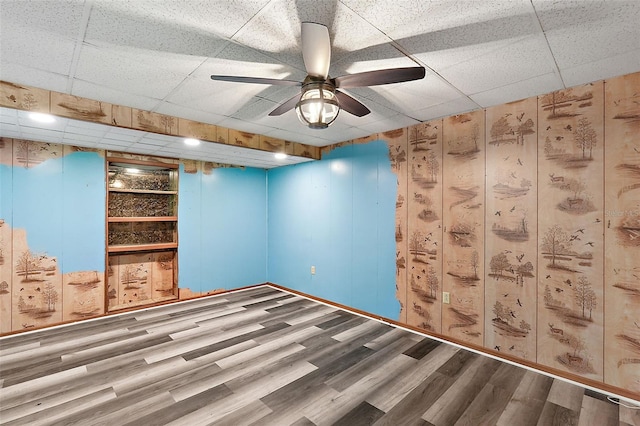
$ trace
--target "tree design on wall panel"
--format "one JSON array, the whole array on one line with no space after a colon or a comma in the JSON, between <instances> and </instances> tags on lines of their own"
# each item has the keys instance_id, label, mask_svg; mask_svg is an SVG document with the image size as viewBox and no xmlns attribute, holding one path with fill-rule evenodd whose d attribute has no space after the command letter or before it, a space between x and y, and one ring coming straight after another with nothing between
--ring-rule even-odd
<instances>
[{"instance_id":1,"label":"tree design on wall panel","mask_svg":"<svg viewBox=\"0 0 640 426\"><path fill-rule=\"evenodd\" d=\"M437 184L429 169L433 156L410 157L407 175L410 185L407 197L410 207L409 217L418 227L396 224L408 246L398 265L418 264L432 256L427 245L432 221L442 220L442 272L422 267L412 280L407 276L407 293L412 286L421 289L424 297L451 292L451 305L433 302L441 307L442 323L441 333L456 339L476 343L496 351L640 393L640 233L640 73L634 73L442 120L442 215L428 192ZM432 130L424 124L409 128L409 156L413 148L419 155L434 139Z\"/></svg>"},{"instance_id":2,"label":"tree design on wall panel","mask_svg":"<svg viewBox=\"0 0 640 426\"><path fill-rule=\"evenodd\" d=\"M605 150L606 167L605 182L606 189L605 208L605 343L606 353L604 379L606 383L640 393L640 305L640 137L640 72L605 82L605 127L606 131Z\"/></svg>"},{"instance_id":3,"label":"tree design on wall panel","mask_svg":"<svg viewBox=\"0 0 640 426\"><path fill-rule=\"evenodd\" d=\"M450 117L443 120L443 241L443 265L442 290L450 293L451 304L443 305L442 318L442 333L478 345L483 345L484 319L484 225L485 207L484 203L485 147L484 110Z\"/></svg>"},{"instance_id":4,"label":"tree design on wall panel","mask_svg":"<svg viewBox=\"0 0 640 426\"><path fill-rule=\"evenodd\" d=\"M486 163L487 167L486 186L485 260L485 347L532 361L536 361L536 323L537 215L537 178L536 173L537 159L537 106L536 97L486 109Z\"/></svg>"},{"instance_id":5,"label":"tree design on wall panel","mask_svg":"<svg viewBox=\"0 0 640 426\"><path fill-rule=\"evenodd\" d=\"M603 83L599 82L555 92L538 98L538 207L539 215L538 228L538 363L599 380L603 378L603 282L604 170Z\"/></svg>"},{"instance_id":6,"label":"tree design on wall panel","mask_svg":"<svg viewBox=\"0 0 640 426\"><path fill-rule=\"evenodd\" d=\"M441 332L442 247L442 120L437 120L420 124L409 128L408 195L408 216L409 252L407 268L407 323L432 332Z\"/></svg>"},{"instance_id":7,"label":"tree design on wall panel","mask_svg":"<svg viewBox=\"0 0 640 426\"><path fill-rule=\"evenodd\" d=\"M57 323L62 321L62 276L58 267L56 258L50 256L46 253L35 253L28 247L26 232L21 229L13 229L13 281L11 310L12 316L12 330L36 328L44 325Z\"/></svg>"}]
</instances>

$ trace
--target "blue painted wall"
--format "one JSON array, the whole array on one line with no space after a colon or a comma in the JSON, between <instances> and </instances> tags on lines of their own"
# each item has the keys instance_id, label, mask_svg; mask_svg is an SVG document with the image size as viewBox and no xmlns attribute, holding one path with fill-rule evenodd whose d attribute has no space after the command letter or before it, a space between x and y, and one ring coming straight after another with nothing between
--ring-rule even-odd
<instances>
[{"instance_id":1,"label":"blue painted wall","mask_svg":"<svg viewBox=\"0 0 640 426\"><path fill-rule=\"evenodd\" d=\"M266 171L261 169L219 168L213 169L209 175L199 171L194 174L185 172L181 165L179 180L178 229L179 241L178 278L179 288L189 288L195 292L204 292L220 289L231 289L244 286L266 282L267 242L267 206Z\"/></svg>"},{"instance_id":2,"label":"blue painted wall","mask_svg":"<svg viewBox=\"0 0 640 426\"><path fill-rule=\"evenodd\" d=\"M102 273L105 268L105 180L104 158L96 152L76 152L58 158L50 159L31 167L0 165L0 176L2 176L2 203L0 203L0 216L10 227L26 229L29 248L36 253L46 253L51 257L56 257L61 273L94 270Z\"/></svg>"},{"instance_id":3,"label":"blue painted wall","mask_svg":"<svg viewBox=\"0 0 640 426\"><path fill-rule=\"evenodd\" d=\"M396 177L391 171L387 144L381 140L362 145L345 146L334 150L321 161L268 170L268 280L274 283L389 318L399 319L400 306L395 297L395 221ZM310 265L316 266L316 274L311 276Z\"/></svg>"},{"instance_id":4,"label":"blue painted wall","mask_svg":"<svg viewBox=\"0 0 640 426\"><path fill-rule=\"evenodd\" d=\"M185 172L181 165L179 183L179 286L197 292L236 288L268 281L393 319L398 319L400 307L395 298L395 242L394 238L396 177L391 171L387 145L381 140L364 145L345 146L332 151L324 160L269 170L229 168L213 169L210 174ZM104 158L96 153L78 152L25 169L18 167L0 166L2 199L0 214L12 227L26 229L31 249L58 257L63 272L86 270L104 271L105 210L94 206L105 206ZM310 265L316 265L316 275L310 275Z\"/></svg>"}]
</instances>

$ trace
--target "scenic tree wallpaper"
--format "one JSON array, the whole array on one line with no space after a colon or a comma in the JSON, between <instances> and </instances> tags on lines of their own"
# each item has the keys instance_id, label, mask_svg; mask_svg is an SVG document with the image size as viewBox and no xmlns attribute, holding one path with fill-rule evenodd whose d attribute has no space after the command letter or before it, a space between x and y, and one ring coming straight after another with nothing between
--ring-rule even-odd
<instances>
[{"instance_id":1,"label":"scenic tree wallpaper","mask_svg":"<svg viewBox=\"0 0 640 426\"><path fill-rule=\"evenodd\" d=\"M591 379L640 393L640 138L640 72L559 91L407 128L407 169L395 168L400 185L397 203L409 201L408 211L398 216L396 224L404 239L397 240L399 254L397 288L404 289L406 320L411 325L437 335L485 347L488 351L534 362L559 372ZM390 144L390 158L398 158L398 147ZM450 303L443 302L443 291L449 293Z\"/></svg>"}]
</instances>

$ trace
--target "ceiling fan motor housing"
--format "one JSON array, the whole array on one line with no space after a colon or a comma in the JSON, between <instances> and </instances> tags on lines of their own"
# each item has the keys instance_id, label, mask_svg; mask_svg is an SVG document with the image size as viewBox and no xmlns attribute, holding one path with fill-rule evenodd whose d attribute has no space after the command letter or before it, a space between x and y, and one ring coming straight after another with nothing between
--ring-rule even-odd
<instances>
[{"instance_id":1,"label":"ceiling fan motor housing","mask_svg":"<svg viewBox=\"0 0 640 426\"><path fill-rule=\"evenodd\" d=\"M328 127L337 118L340 108L335 92L336 88L329 80L321 79L315 79L311 77L307 77L303 83L301 96L295 108L301 122L310 128L315 129L323 129Z\"/></svg>"}]
</instances>

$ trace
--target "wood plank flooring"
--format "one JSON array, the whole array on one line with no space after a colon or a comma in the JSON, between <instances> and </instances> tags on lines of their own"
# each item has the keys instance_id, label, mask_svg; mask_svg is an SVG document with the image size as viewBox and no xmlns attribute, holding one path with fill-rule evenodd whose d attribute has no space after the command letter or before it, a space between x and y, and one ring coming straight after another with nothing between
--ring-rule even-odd
<instances>
[{"instance_id":1,"label":"wood plank flooring","mask_svg":"<svg viewBox=\"0 0 640 426\"><path fill-rule=\"evenodd\" d=\"M596 392L558 380L272 288L262 287L0 339L0 423L8 425L345 425L545 425L640 425L640 412L615 405Z\"/></svg>"}]
</instances>

